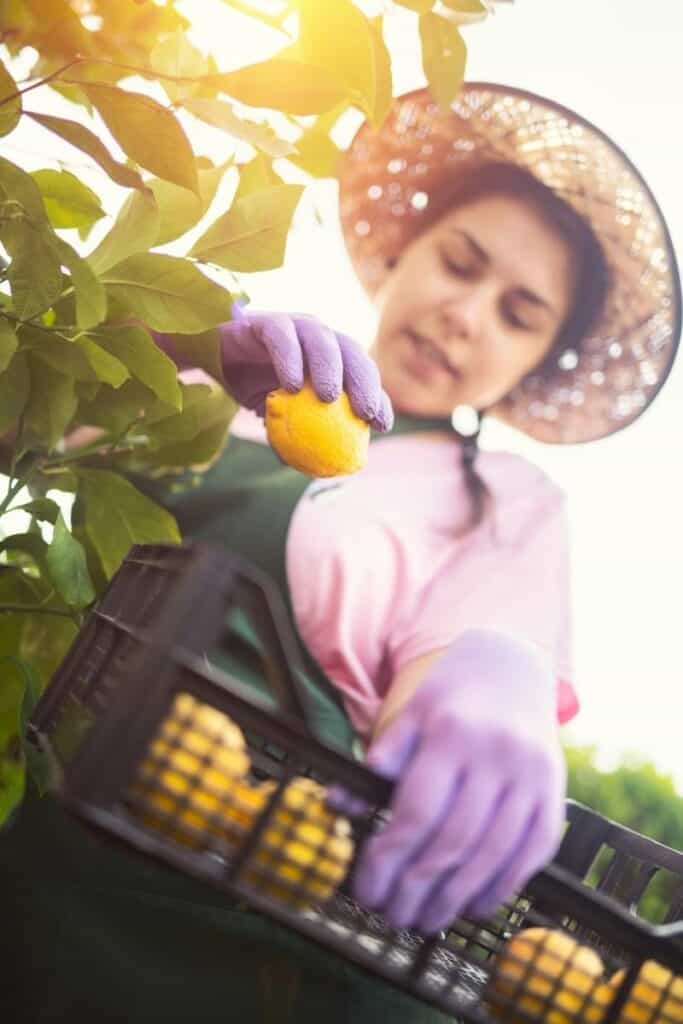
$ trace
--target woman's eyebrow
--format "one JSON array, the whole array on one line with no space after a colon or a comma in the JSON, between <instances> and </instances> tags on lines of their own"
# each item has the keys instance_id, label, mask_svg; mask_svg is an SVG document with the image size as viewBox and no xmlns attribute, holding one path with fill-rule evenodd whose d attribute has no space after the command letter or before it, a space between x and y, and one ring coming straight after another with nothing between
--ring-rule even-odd
<instances>
[{"instance_id":1,"label":"woman's eyebrow","mask_svg":"<svg viewBox=\"0 0 683 1024\"><path fill-rule=\"evenodd\" d=\"M491 263L489 254L482 247L468 232L458 227L453 227L450 233L459 235L466 241L476 258L485 263ZM515 290L520 298L546 310L554 315L556 312L552 304L536 292L526 287L521 287Z\"/></svg>"}]
</instances>

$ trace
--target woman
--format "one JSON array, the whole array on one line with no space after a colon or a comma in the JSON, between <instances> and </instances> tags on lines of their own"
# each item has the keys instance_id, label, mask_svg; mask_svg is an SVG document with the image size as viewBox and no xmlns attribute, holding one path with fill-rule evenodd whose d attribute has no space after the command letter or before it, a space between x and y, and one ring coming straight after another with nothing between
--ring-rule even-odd
<instances>
[{"instance_id":1,"label":"woman","mask_svg":"<svg viewBox=\"0 0 683 1024\"><path fill-rule=\"evenodd\" d=\"M570 664L564 496L539 470L514 455L477 451L476 436L458 437L450 415L459 405L497 416L548 443L570 443L603 437L633 421L654 398L670 369L680 330L680 294L675 260L665 224L645 184L620 151L587 122L545 100L509 88L469 84L449 114L439 111L425 91L401 98L381 132L360 131L342 171L341 216L352 263L379 306L379 320L372 360L351 341L309 317L243 312L221 329L223 365L228 388L247 411L237 416L227 450L197 488L168 499L186 534L223 542L268 570L280 586L306 650L307 678L320 734L350 751L358 738L376 770L398 779L390 825L369 843L354 878L356 897L395 924L434 933L460 912L485 916L552 857L562 829L565 770L556 726L577 712ZM61 816L56 806L28 803L3 847L7 872L21 856L33 869L6 899L5 921L32 922L30 963L52 966L44 1008L16 951L18 997L29 1021L51 1005L54 1021L94 1010L100 1021L266 1019L376 1020L379 1013L411 1021L434 1019L435 1014L273 927L198 883L101 845ZM313 482L280 463L265 443L260 417L267 392L280 385L296 392L307 374L325 401L346 388L354 409L376 429L367 469L349 479ZM182 362L175 338L159 339Z\"/></svg>"}]
</instances>

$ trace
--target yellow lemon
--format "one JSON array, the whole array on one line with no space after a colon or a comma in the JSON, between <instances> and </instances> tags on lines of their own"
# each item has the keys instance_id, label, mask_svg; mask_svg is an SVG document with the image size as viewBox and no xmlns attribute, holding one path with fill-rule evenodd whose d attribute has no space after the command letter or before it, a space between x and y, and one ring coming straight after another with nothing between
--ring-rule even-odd
<instances>
[{"instance_id":1,"label":"yellow lemon","mask_svg":"<svg viewBox=\"0 0 683 1024\"><path fill-rule=\"evenodd\" d=\"M353 855L354 846L349 821L328 810L325 804L325 789L311 779L295 778L286 786L270 819L245 869L244 877L251 884L290 906L301 907L330 898L344 879Z\"/></svg>"},{"instance_id":2,"label":"yellow lemon","mask_svg":"<svg viewBox=\"0 0 683 1024\"><path fill-rule=\"evenodd\" d=\"M674 975L671 971L652 959L643 964L618 1016L618 1024L652 1024L656 1021L661 1024L683 1024L683 977ZM625 976L626 972L623 968L611 978L609 984L616 991Z\"/></svg>"},{"instance_id":3,"label":"yellow lemon","mask_svg":"<svg viewBox=\"0 0 683 1024\"><path fill-rule=\"evenodd\" d=\"M564 932L542 928L528 928L510 939L498 957L489 982L488 994L493 1016L518 1024L529 1018L549 1024L571 1024L581 1021L599 1024L614 996L614 990L601 981L604 967L600 956L589 947L583 946Z\"/></svg>"},{"instance_id":4,"label":"yellow lemon","mask_svg":"<svg viewBox=\"0 0 683 1024\"><path fill-rule=\"evenodd\" d=\"M244 737L236 724L223 712L184 693L178 695L147 750L130 791L133 798L129 810L147 826L168 835L180 844L194 848L206 847L212 837L223 837L225 833L224 808L233 805L232 792L237 787L249 789L242 781L249 771L250 763ZM235 807L239 819L240 801ZM248 797L242 800L248 805Z\"/></svg>"},{"instance_id":5,"label":"yellow lemon","mask_svg":"<svg viewBox=\"0 0 683 1024\"><path fill-rule=\"evenodd\" d=\"M369 425L353 412L347 395L343 392L337 400L328 403L319 399L307 381L300 391L291 393L281 389L272 392L267 396L265 420L268 439L272 447L287 464L303 473L316 477L328 477L353 473L362 468L367 460L370 432Z\"/></svg>"}]
</instances>

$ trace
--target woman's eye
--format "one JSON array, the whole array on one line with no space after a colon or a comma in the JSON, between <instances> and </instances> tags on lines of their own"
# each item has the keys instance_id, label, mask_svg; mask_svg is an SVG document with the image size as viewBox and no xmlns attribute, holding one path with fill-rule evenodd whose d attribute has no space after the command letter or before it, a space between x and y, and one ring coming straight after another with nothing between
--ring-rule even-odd
<instances>
[{"instance_id":1,"label":"woman's eye","mask_svg":"<svg viewBox=\"0 0 683 1024\"><path fill-rule=\"evenodd\" d=\"M475 272L475 267L471 264L469 264L455 260L443 253L442 260L444 266L448 272L461 277L471 277Z\"/></svg>"},{"instance_id":2,"label":"woman's eye","mask_svg":"<svg viewBox=\"0 0 683 1024\"><path fill-rule=\"evenodd\" d=\"M507 311L505 315L508 322L517 329L526 330L532 330L531 325L517 316L513 311Z\"/></svg>"}]
</instances>

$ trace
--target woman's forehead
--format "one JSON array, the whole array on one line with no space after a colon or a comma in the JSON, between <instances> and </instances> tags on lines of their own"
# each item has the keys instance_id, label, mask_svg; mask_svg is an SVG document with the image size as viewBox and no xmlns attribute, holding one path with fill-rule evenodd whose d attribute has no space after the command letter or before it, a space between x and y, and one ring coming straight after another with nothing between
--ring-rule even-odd
<instances>
[{"instance_id":1,"label":"woman's forehead","mask_svg":"<svg viewBox=\"0 0 683 1024\"><path fill-rule=\"evenodd\" d=\"M552 299L566 291L571 292L575 278L574 257L569 243L545 219L532 203L512 196L492 195L477 199L457 207L444 214L427 234L439 240L452 240L475 258L490 264L512 281L532 291L552 304Z\"/></svg>"}]
</instances>

